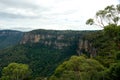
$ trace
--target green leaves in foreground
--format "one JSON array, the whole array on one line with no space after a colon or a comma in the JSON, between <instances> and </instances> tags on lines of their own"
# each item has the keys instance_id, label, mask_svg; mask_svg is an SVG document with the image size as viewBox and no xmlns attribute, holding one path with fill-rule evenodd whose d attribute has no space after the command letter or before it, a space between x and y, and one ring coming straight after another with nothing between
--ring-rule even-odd
<instances>
[{"instance_id":1,"label":"green leaves in foreground","mask_svg":"<svg viewBox=\"0 0 120 80\"><path fill-rule=\"evenodd\" d=\"M81 56L80 57L76 56L73 56L69 59L71 60L66 61L57 68L54 74L54 75L51 76L50 80L100 80L98 79L102 78L102 72L104 69L104 67L97 61L93 59L86 59L85 57Z\"/></svg>"},{"instance_id":2,"label":"green leaves in foreground","mask_svg":"<svg viewBox=\"0 0 120 80\"><path fill-rule=\"evenodd\" d=\"M29 66L25 64L12 63L10 64L6 67L3 68L2 72L2 76L0 80L26 80L30 77L31 71L29 68Z\"/></svg>"}]
</instances>

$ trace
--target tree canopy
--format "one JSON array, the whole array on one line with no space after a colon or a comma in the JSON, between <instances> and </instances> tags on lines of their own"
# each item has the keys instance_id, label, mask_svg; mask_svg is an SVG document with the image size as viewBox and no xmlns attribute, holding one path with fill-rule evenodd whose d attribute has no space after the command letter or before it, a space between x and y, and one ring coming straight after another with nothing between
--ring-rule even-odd
<instances>
[{"instance_id":1,"label":"tree canopy","mask_svg":"<svg viewBox=\"0 0 120 80\"><path fill-rule=\"evenodd\" d=\"M86 59L85 57L81 56L73 56L69 59L71 60L66 61L57 68L53 76L51 76L50 80L99 80L100 76L97 76L103 73L102 72L105 68L97 61L93 59Z\"/></svg>"},{"instance_id":2,"label":"tree canopy","mask_svg":"<svg viewBox=\"0 0 120 80\"><path fill-rule=\"evenodd\" d=\"M98 13L97 11L94 19L92 18L88 19L86 22L86 24L91 25L95 25L99 26L103 28L107 25L112 24L116 24L116 26L119 22L120 18L120 4L119 4L115 6L113 5L111 5L106 7L102 10L99 10Z\"/></svg>"},{"instance_id":3,"label":"tree canopy","mask_svg":"<svg viewBox=\"0 0 120 80\"><path fill-rule=\"evenodd\" d=\"M28 79L30 77L31 71L28 65L24 64L12 63L11 63L6 67L4 67L2 71L2 75L1 80L21 80Z\"/></svg>"}]
</instances>

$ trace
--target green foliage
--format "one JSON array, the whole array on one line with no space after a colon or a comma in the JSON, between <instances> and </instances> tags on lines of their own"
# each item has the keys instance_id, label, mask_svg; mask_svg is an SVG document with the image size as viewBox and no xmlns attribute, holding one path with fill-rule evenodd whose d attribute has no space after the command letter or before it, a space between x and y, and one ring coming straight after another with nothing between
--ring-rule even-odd
<instances>
[{"instance_id":1,"label":"green foliage","mask_svg":"<svg viewBox=\"0 0 120 80\"><path fill-rule=\"evenodd\" d=\"M1 72L2 68L13 62L28 64L32 70L33 71L32 75L35 77L39 76L42 77L46 77L50 76L58 65L65 60L75 53L75 50L72 46L71 48L69 47L62 50L51 48L53 47L49 47L39 43L35 44L32 44L28 45L30 44L22 45L17 45L17 46L6 49L0 51L0 70Z\"/></svg>"},{"instance_id":2,"label":"green foliage","mask_svg":"<svg viewBox=\"0 0 120 80\"><path fill-rule=\"evenodd\" d=\"M47 78L43 77L38 77L34 80L47 80Z\"/></svg>"},{"instance_id":3,"label":"green foliage","mask_svg":"<svg viewBox=\"0 0 120 80\"><path fill-rule=\"evenodd\" d=\"M86 36L85 39L89 41L97 50L96 56L95 59L99 61L101 62L99 63L102 63L105 67L109 67L111 64L116 62L116 58L117 60L119 56L118 52L119 54L120 45L119 47L120 39L119 40L120 32L120 27L114 24L110 24L110 25L105 27L103 31L95 32Z\"/></svg>"},{"instance_id":4,"label":"green foliage","mask_svg":"<svg viewBox=\"0 0 120 80\"><path fill-rule=\"evenodd\" d=\"M119 77L120 73L120 62L116 63L115 63L110 66L110 68L108 68L108 69L104 71L104 79L107 80L116 80L120 79L120 75Z\"/></svg>"},{"instance_id":5,"label":"green foliage","mask_svg":"<svg viewBox=\"0 0 120 80\"><path fill-rule=\"evenodd\" d=\"M49 47L37 46L36 44L36 47L34 43L33 45L22 45L17 46L7 49L0 51L0 62L1 68L0 66L1 70L4 66L6 66L10 63L14 62L21 63L29 64L31 69L33 70L33 74L31 75L38 76L47 76L51 74L59 63L60 61L61 63L62 59L60 57L64 54L61 54L61 52L57 50L48 48ZM59 60L61 59L61 61ZM64 57L63 58L64 60Z\"/></svg>"},{"instance_id":6,"label":"green foliage","mask_svg":"<svg viewBox=\"0 0 120 80\"><path fill-rule=\"evenodd\" d=\"M116 60L119 61L120 59L120 52L119 50L116 54Z\"/></svg>"},{"instance_id":7,"label":"green foliage","mask_svg":"<svg viewBox=\"0 0 120 80\"><path fill-rule=\"evenodd\" d=\"M104 28L104 31L107 36L109 36L110 38L113 39L113 41L115 42L119 49L120 49L120 26L114 25L114 24L109 25ZM112 38L111 38L112 37Z\"/></svg>"},{"instance_id":8,"label":"green foliage","mask_svg":"<svg viewBox=\"0 0 120 80\"><path fill-rule=\"evenodd\" d=\"M94 20L92 19L88 19L86 22L86 24L93 25L94 24Z\"/></svg>"},{"instance_id":9,"label":"green foliage","mask_svg":"<svg viewBox=\"0 0 120 80\"><path fill-rule=\"evenodd\" d=\"M30 43L29 41L24 45L16 45L16 46L1 50L0 51L0 71L2 71L2 80L10 80L8 76L6 77L7 72L12 73L13 73L15 77L18 74L14 74L17 73L18 69L12 70L13 71L9 72L9 67L6 72L5 66L13 62L19 63L28 64L32 70L33 72L32 74L36 80L46 80L51 75L50 80L118 80L116 79L120 77L118 75L120 74L119 71L120 66L118 62L120 61L120 26L119 26L115 24L110 24L107 26L105 26L103 31L83 32L85 31L81 32L77 31L78 32L72 31L51 31L39 30L31 31L30 34L35 34L33 35L40 34L41 34L45 36L46 38L42 40L42 39L37 43ZM82 56L79 57L75 56L71 56L76 54L76 50L78 46L79 39L88 40L89 43L93 45L92 46L96 48L97 52L95 57L93 58L95 59L89 59ZM54 42L63 43L69 44L69 46L59 49L53 44ZM61 40L56 37L60 35L64 35L64 39L63 37ZM100 16L106 16L100 14L105 12L102 11L96 14ZM45 45L45 43L46 41L51 42L51 45ZM49 33L49 35L55 35L51 37L53 38L46 37ZM92 24L94 23L92 19L88 22L88 23L92 21L91 25ZM102 66L103 65L108 68L107 70ZM69 57L71 57L70 60L66 61ZM17 67L15 66L15 64L13 68ZM13 76L11 73L10 76ZM57 65L62 64L59 66ZM106 9L107 10L110 8ZM3 69L4 66L5 68ZM57 70L56 68L57 66ZM54 71L55 69L55 73Z\"/></svg>"},{"instance_id":10,"label":"green foliage","mask_svg":"<svg viewBox=\"0 0 120 80\"><path fill-rule=\"evenodd\" d=\"M107 26L104 28L104 30L105 34L109 36L110 37L116 37L117 35L116 36L117 32L117 25L111 24Z\"/></svg>"},{"instance_id":11,"label":"green foliage","mask_svg":"<svg viewBox=\"0 0 120 80\"><path fill-rule=\"evenodd\" d=\"M95 32L94 34L88 35L86 39L90 41L93 45L93 46L97 48L97 56L94 58L101 62L104 66L109 67L111 64L117 62L115 61L120 59L118 59L119 57L120 41L120 27L118 23L120 19L120 14L119 16L120 10L120 4L119 4L115 6L113 5L107 6L107 7L103 9L105 10L100 10L96 13L96 17L95 19L88 19L87 24L90 24L91 26L91 23L88 21L92 20L92 23L94 23L94 24L102 27L103 28L105 29L99 33L97 31L97 33Z\"/></svg>"},{"instance_id":12,"label":"green foliage","mask_svg":"<svg viewBox=\"0 0 120 80\"><path fill-rule=\"evenodd\" d=\"M38 34L43 36L43 34L45 38L44 39L40 39L40 42L36 43L32 43L29 41L25 43L27 44L21 45L23 44L16 45L16 46L1 50L0 51L0 70L1 72L2 68L13 62L27 64L29 65L33 72L32 75L35 77L48 77L53 74L54 71L59 64L70 57L72 55L76 55L76 50L78 45L79 38L81 38L87 33L91 33L88 31L89 32L85 31L63 31L45 30L35 30L27 33L31 36L32 34L34 35L38 35ZM68 46L61 48L63 49L57 49L59 48L55 46L57 45L59 46L59 44L67 44ZM45 42L51 42L51 45L46 45ZM59 39L58 40L58 36L61 36L62 34L63 38ZM50 35L53 37L48 37L48 35ZM55 43L59 43L57 44L55 45Z\"/></svg>"},{"instance_id":13,"label":"green foliage","mask_svg":"<svg viewBox=\"0 0 120 80\"><path fill-rule=\"evenodd\" d=\"M100 11L96 12L96 16L95 19L90 18L90 19L87 20L86 24L91 25L95 25L99 26L103 28L107 25L112 24L116 24L117 25L120 19L119 12L120 14L120 4L116 5L117 6L111 5L106 7L102 10L98 10Z\"/></svg>"},{"instance_id":14,"label":"green foliage","mask_svg":"<svg viewBox=\"0 0 120 80\"><path fill-rule=\"evenodd\" d=\"M116 21L114 17L114 24L110 24L112 23L108 24L110 25L104 26L104 30L99 33L96 34L95 32L95 35L88 35L91 37L87 38L85 39L87 39L93 43L93 44L97 49L97 56L94 58L96 59L100 62L106 67L109 68L101 73L103 74L101 75L105 75L103 77L104 80L118 80L120 77L119 78L120 72L120 62L119 64L120 58L120 26L115 23L118 21L119 21L119 17L116 17ZM111 12L112 15L112 11L113 12L115 8L112 7L114 6L109 6L104 9Z\"/></svg>"},{"instance_id":15,"label":"green foliage","mask_svg":"<svg viewBox=\"0 0 120 80\"><path fill-rule=\"evenodd\" d=\"M109 36L110 37L114 37L115 39L119 38L120 34L120 26L118 26L114 24L109 24L111 25L105 26L104 30L105 34Z\"/></svg>"},{"instance_id":16,"label":"green foliage","mask_svg":"<svg viewBox=\"0 0 120 80\"><path fill-rule=\"evenodd\" d=\"M113 80L117 80L120 79L120 75L119 77L120 73L120 63L115 63L117 64L113 64L110 68L109 73L109 77L113 79Z\"/></svg>"},{"instance_id":17,"label":"green foliage","mask_svg":"<svg viewBox=\"0 0 120 80\"><path fill-rule=\"evenodd\" d=\"M24 64L12 63L11 62L8 66L3 68L2 72L2 76L0 80L24 80L29 78L31 73L31 70L30 70L28 65Z\"/></svg>"},{"instance_id":18,"label":"green foliage","mask_svg":"<svg viewBox=\"0 0 120 80\"><path fill-rule=\"evenodd\" d=\"M98 79L102 76L99 76L100 72L101 74L102 72L105 68L97 61L93 59L86 59L85 57L79 56L81 57L75 56L73 56L69 59L71 60L66 61L62 64L55 70L54 75L51 76L50 80L100 80Z\"/></svg>"}]
</instances>

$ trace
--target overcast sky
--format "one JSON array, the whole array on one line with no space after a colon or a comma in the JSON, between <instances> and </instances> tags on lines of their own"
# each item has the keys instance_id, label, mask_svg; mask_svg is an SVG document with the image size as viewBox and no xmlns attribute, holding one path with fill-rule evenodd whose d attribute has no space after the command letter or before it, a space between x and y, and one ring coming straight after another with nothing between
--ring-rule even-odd
<instances>
[{"instance_id":1,"label":"overcast sky","mask_svg":"<svg viewBox=\"0 0 120 80\"><path fill-rule=\"evenodd\" d=\"M35 29L47 29L64 30L93 30L100 29L99 27L87 26L86 27L85 23L88 18L94 17L95 14L97 10L104 9L107 5L111 5L113 4L115 5L119 3L119 0L0 0L0 29L14 29L18 30L27 31Z\"/></svg>"}]
</instances>

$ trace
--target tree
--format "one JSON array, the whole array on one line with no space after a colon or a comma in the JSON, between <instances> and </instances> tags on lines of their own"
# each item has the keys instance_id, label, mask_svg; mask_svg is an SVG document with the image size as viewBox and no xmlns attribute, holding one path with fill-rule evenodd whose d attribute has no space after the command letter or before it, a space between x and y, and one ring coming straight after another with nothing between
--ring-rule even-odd
<instances>
[{"instance_id":1,"label":"tree","mask_svg":"<svg viewBox=\"0 0 120 80\"><path fill-rule=\"evenodd\" d=\"M120 79L120 63L117 63L113 64L110 68L109 75L110 73L110 78L112 78L112 80L116 80Z\"/></svg>"},{"instance_id":2,"label":"tree","mask_svg":"<svg viewBox=\"0 0 120 80\"><path fill-rule=\"evenodd\" d=\"M26 80L30 77L31 71L29 68L29 66L25 64L11 63L6 67L4 67L2 71L2 75L1 80Z\"/></svg>"},{"instance_id":3,"label":"tree","mask_svg":"<svg viewBox=\"0 0 120 80\"><path fill-rule=\"evenodd\" d=\"M115 63L110 66L110 68L108 68L105 72L104 70L105 74L105 80L116 80L120 79L120 75L119 77L120 73L120 62L116 63Z\"/></svg>"},{"instance_id":4,"label":"tree","mask_svg":"<svg viewBox=\"0 0 120 80\"><path fill-rule=\"evenodd\" d=\"M85 57L81 56L73 56L69 59L71 60L66 61L62 64L59 66L58 67L55 71L54 75L51 76L50 80L99 80L99 78L101 78L102 71L105 69L99 62L93 59L86 59Z\"/></svg>"},{"instance_id":5,"label":"tree","mask_svg":"<svg viewBox=\"0 0 120 80\"><path fill-rule=\"evenodd\" d=\"M120 19L120 4L116 5L117 6L112 5L108 6L102 10L100 10L96 13L96 17L93 19L91 18L86 21L86 24L91 25L95 25L99 26L103 28L107 25L112 24L116 24L117 25Z\"/></svg>"}]
</instances>

